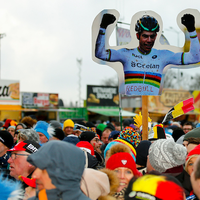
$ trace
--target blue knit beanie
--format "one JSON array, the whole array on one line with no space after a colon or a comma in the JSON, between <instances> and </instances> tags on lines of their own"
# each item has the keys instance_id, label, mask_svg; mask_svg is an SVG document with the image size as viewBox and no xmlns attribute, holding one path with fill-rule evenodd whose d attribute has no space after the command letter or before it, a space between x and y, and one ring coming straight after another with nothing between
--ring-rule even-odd
<instances>
[{"instance_id":1,"label":"blue knit beanie","mask_svg":"<svg viewBox=\"0 0 200 200\"><path fill-rule=\"evenodd\" d=\"M50 137L47 131L48 127L48 123L44 121L38 121L35 126L34 129L36 132L40 132L44 134L47 138L49 140Z\"/></svg>"},{"instance_id":2,"label":"blue knit beanie","mask_svg":"<svg viewBox=\"0 0 200 200\"><path fill-rule=\"evenodd\" d=\"M106 154L108 150L110 150L111 147L115 144L120 144L114 140L112 142L108 143L104 151L104 160L106 158Z\"/></svg>"}]
</instances>

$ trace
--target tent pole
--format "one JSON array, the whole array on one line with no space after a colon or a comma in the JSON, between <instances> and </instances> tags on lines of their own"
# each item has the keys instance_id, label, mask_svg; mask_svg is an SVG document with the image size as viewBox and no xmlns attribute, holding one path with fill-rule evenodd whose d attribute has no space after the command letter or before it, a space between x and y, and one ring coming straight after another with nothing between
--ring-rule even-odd
<instances>
[{"instance_id":1,"label":"tent pole","mask_svg":"<svg viewBox=\"0 0 200 200\"><path fill-rule=\"evenodd\" d=\"M122 108L120 107L122 107L121 103L122 104L121 98L121 94L119 92L119 120L121 128L121 132L122 130Z\"/></svg>"}]
</instances>

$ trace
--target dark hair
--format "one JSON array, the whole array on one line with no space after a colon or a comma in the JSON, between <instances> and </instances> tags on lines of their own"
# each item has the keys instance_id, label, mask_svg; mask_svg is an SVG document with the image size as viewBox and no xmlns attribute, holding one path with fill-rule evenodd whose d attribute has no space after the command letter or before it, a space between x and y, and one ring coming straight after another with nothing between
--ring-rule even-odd
<instances>
[{"instance_id":1,"label":"dark hair","mask_svg":"<svg viewBox=\"0 0 200 200\"><path fill-rule=\"evenodd\" d=\"M200 143L200 138L195 138L191 137L187 139L189 145L190 144L195 144L199 145Z\"/></svg>"},{"instance_id":2,"label":"dark hair","mask_svg":"<svg viewBox=\"0 0 200 200\"><path fill-rule=\"evenodd\" d=\"M185 134L182 128L178 127L174 129L172 134L172 138L173 136L175 143L182 135L186 135Z\"/></svg>"},{"instance_id":3,"label":"dark hair","mask_svg":"<svg viewBox=\"0 0 200 200\"><path fill-rule=\"evenodd\" d=\"M183 126L186 125L191 125L193 130L194 126L192 122L188 121L184 123Z\"/></svg>"},{"instance_id":4,"label":"dark hair","mask_svg":"<svg viewBox=\"0 0 200 200\"><path fill-rule=\"evenodd\" d=\"M171 122L167 121L162 124L164 125L170 125L170 123Z\"/></svg>"},{"instance_id":5,"label":"dark hair","mask_svg":"<svg viewBox=\"0 0 200 200\"><path fill-rule=\"evenodd\" d=\"M16 130L19 125L20 125L25 129L28 127L23 123L18 123L16 126Z\"/></svg>"},{"instance_id":6,"label":"dark hair","mask_svg":"<svg viewBox=\"0 0 200 200\"><path fill-rule=\"evenodd\" d=\"M86 127L92 128L95 127L96 129L96 127L93 122L87 122L86 125Z\"/></svg>"}]
</instances>

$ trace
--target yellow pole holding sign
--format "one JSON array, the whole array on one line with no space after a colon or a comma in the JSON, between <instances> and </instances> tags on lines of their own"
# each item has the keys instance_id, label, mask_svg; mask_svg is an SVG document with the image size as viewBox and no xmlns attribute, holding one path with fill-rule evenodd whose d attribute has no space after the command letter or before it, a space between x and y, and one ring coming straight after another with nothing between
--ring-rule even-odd
<instances>
[{"instance_id":1,"label":"yellow pole holding sign","mask_svg":"<svg viewBox=\"0 0 200 200\"><path fill-rule=\"evenodd\" d=\"M148 140L148 96L142 96L142 140Z\"/></svg>"}]
</instances>

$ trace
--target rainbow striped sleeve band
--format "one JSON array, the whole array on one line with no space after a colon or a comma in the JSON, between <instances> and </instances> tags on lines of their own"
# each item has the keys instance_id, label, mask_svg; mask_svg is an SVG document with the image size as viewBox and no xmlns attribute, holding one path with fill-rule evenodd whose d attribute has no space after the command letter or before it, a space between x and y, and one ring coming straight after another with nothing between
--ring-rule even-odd
<instances>
[{"instance_id":1,"label":"rainbow striped sleeve band","mask_svg":"<svg viewBox=\"0 0 200 200\"><path fill-rule=\"evenodd\" d=\"M125 74L125 84L132 84L136 83L145 84L151 85L155 87L160 88L160 84L162 75L158 73L147 72L137 71L126 71Z\"/></svg>"}]
</instances>

